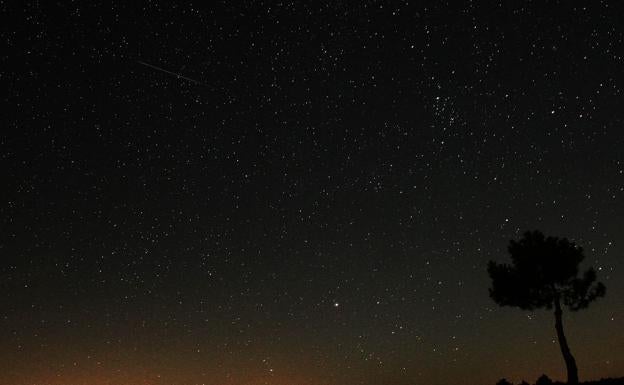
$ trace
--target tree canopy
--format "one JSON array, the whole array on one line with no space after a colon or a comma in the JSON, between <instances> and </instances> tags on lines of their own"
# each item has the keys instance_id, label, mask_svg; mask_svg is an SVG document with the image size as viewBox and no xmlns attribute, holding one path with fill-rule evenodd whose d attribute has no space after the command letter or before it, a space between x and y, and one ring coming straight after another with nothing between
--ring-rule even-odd
<instances>
[{"instance_id":1,"label":"tree canopy","mask_svg":"<svg viewBox=\"0 0 624 385\"><path fill-rule=\"evenodd\" d=\"M501 306L514 306L527 310L542 308L550 309L554 306L555 300L559 300L571 310L575 311L585 308L595 299L605 295L605 286L600 282L596 282L596 271L592 268L588 268L583 274L579 276L579 266L585 257L582 248L565 238L545 237L540 231L533 231L524 233L523 238L518 241L510 241L508 248L512 264L499 264L490 260L488 267L488 272L492 280L492 285L489 291L493 300Z\"/></svg>"}]
</instances>

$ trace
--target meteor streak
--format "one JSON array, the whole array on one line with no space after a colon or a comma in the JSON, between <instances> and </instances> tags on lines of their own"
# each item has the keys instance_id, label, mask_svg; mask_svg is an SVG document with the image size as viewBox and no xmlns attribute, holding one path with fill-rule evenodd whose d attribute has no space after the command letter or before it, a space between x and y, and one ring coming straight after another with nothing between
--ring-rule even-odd
<instances>
[{"instance_id":1,"label":"meteor streak","mask_svg":"<svg viewBox=\"0 0 624 385\"><path fill-rule=\"evenodd\" d=\"M169 71L160 67L141 61L137 61L138 63L156 70L175 76L180 79L183 79L192 82L196 84L200 84L200 82L196 80L171 71Z\"/></svg>"}]
</instances>

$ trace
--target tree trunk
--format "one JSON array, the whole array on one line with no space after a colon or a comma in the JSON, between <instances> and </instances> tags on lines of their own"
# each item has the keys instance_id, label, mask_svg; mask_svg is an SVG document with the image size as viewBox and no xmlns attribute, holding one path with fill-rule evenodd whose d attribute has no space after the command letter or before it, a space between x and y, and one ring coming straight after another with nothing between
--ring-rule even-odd
<instances>
[{"instance_id":1,"label":"tree trunk","mask_svg":"<svg viewBox=\"0 0 624 385\"><path fill-rule=\"evenodd\" d=\"M557 296L555 299L555 325L559 343L562 354L564 358L567 370L567 383L570 385L576 385L579 383L578 376L578 371L575 359L570 351L563 329L562 316L562 311L560 301Z\"/></svg>"}]
</instances>

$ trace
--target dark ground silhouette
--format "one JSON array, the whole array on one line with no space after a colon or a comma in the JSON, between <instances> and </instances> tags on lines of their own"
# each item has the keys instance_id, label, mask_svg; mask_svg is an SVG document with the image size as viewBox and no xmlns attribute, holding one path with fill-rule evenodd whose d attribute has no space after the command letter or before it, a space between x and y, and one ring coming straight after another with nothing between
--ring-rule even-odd
<instances>
[{"instance_id":1,"label":"dark ground silhouette","mask_svg":"<svg viewBox=\"0 0 624 385\"><path fill-rule=\"evenodd\" d=\"M606 378L598 380L580 382L581 385L624 385L624 377L619 378ZM534 385L565 385L565 382L555 381L551 380L547 375L543 374L536 381ZM498 385L530 385L527 381L523 381L517 384L513 384L513 383L504 378L495 383Z\"/></svg>"}]
</instances>

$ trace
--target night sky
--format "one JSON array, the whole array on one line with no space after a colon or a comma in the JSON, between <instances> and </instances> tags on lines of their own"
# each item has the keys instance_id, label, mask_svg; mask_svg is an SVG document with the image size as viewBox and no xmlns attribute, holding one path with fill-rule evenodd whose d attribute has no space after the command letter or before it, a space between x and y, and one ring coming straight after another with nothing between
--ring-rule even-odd
<instances>
[{"instance_id":1,"label":"night sky","mask_svg":"<svg viewBox=\"0 0 624 385\"><path fill-rule=\"evenodd\" d=\"M586 249L585 267L595 267L608 295L581 312L564 314L566 331L582 380L624 376L624 157L624 30L622 5L614 1L385 2L375 1L247 1L172 4L166 1L134 2L2 1L0 68L2 95L0 142L0 383L10 385L454 385L492 385L502 377L533 382L542 373L565 380L565 366L558 347L552 312L501 308L488 297L487 261L508 261L507 243L531 228L573 240Z\"/></svg>"}]
</instances>

